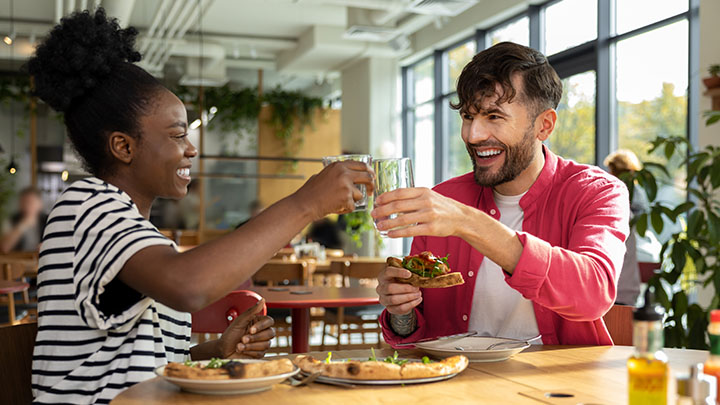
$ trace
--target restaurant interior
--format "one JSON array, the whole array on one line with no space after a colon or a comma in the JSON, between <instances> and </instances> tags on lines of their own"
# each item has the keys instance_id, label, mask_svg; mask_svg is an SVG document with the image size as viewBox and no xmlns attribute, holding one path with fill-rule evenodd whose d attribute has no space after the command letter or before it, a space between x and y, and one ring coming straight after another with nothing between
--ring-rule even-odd
<instances>
[{"instance_id":1,"label":"restaurant interior","mask_svg":"<svg viewBox=\"0 0 720 405\"><path fill-rule=\"evenodd\" d=\"M68 139L62 115L34 96L26 63L47 34L65 15L101 7L123 27L136 27L140 65L180 98L187 108L188 138L198 149L189 173L193 180L184 199L156 199L149 220L181 253L229 234L273 204L290 195L324 167L323 157L369 154L373 160L406 157L412 162L410 180L417 187L431 187L474 170L461 135L462 117L449 105L457 100L456 84L464 66L479 52L505 40L528 46L545 54L563 82L563 95L557 109L558 123L545 145L559 156L610 171L612 152L628 149L641 165L623 180L648 197L632 221L637 240L633 294L617 301L603 319L617 351L579 346L576 353L558 345L556 351L530 343L503 358L475 359L457 379L422 385L413 393L404 386L337 386L309 382L268 385L265 392L245 394L275 403L312 403L320 400L383 403L383 395L393 402L448 398L463 403L628 403L627 361L638 342L633 313L650 296L665 312L659 326L676 386L678 397L716 396L716 380L692 372L693 365L707 361L713 341L711 311L720 308L720 63L720 2L713 0L0 0L0 153L0 296L0 403L24 403L29 400L32 353L38 318L37 282L40 239L29 247L6 243L7 235L34 197L40 201L35 215L46 215L71 183L89 176ZM370 215L373 194L369 194L367 208L314 221L276 253L238 291L251 291L251 296L232 294L193 314L191 346L217 338L234 318L262 295L276 330L265 359L310 352L322 356L392 356L399 348L386 342L379 322L383 309L375 289L388 257L409 255L412 239L381 236ZM140 383L112 403L228 403L237 397L188 394L182 386ZM400 356L423 356L427 352L409 347ZM9 332L26 325L22 334Z\"/></svg>"}]
</instances>

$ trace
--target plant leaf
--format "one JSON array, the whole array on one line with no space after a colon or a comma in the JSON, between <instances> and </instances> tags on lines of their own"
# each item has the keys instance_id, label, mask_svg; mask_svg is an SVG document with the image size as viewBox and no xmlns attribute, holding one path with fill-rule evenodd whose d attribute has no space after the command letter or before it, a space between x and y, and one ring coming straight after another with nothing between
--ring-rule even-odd
<instances>
[{"instance_id":1,"label":"plant leaf","mask_svg":"<svg viewBox=\"0 0 720 405\"><path fill-rule=\"evenodd\" d=\"M670 142L668 143L666 143L665 146L664 153L667 160L670 160L675 151L675 144Z\"/></svg>"},{"instance_id":2,"label":"plant leaf","mask_svg":"<svg viewBox=\"0 0 720 405\"><path fill-rule=\"evenodd\" d=\"M661 215L661 210L657 209L654 207L651 212L651 221L654 231L659 234L663 232L664 222Z\"/></svg>"},{"instance_id":3,"label":"plant leaf","mask_svg":"<svg viewBox=\"0 0 720 405\"><path fill-rule=\"evenodd\" d=\"M672 214L671 218L674 220L681 214L689 210L695 206L696 205L692 202L688 201L679 205L672 210Z\"/></svg>"},{"instance_id":4,"label":"plant leaf","mask_svg":"<svg viewBox=\"0 0 720 405\"><path fill-rule=\"evenodd\" d=\"M647 229L647 215L648 214L644 213L636 217L638 218L636 222L635 223L636 230L638 234L639 235L643 237L645 236Z\"/></svg>"}]
</instances>

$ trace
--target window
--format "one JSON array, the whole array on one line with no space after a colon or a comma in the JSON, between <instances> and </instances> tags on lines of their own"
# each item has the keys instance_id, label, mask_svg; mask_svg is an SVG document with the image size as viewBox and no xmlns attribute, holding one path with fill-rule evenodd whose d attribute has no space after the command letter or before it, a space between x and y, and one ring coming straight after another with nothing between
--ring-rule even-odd
<instances>
[{"instance_id":1,"label":"window","mask_svg":"<svg viewBox=\"0 0 720 405\"><path fill-rule=\"evenodd\" d=\"M571 76L563 80L563 96L557 108L558 117L555 129L546 143L554 153L565 158L572 159L580 163L595 164L595 98L596 76L595 71L589 71Z\"/></svg>"},{"instance_id":2,"label":"window","mask_svg":"<svg viewBox=\"0 0 720 405\"><path fill-rule=\"evenodd\" d=\"M687 134L688 118L701 115L687 100L699 85L689 85L689 80L700 81L696 76L689 78L689 34L698 22L688 0L550 0L485 30L477 31L473 37L445 49L437 49L432 56L404 69L408 75L404 81L413 97L406 97L404 129L408 147L407 155L415 158L418 185L433 185L471 170L471 163L460 135L461 122L458 112L449 108L449 101L456 98L455 85L461 70L477 51L502 41L510 41L542 48L563 81L563 96L558 108L558 121L555 131L545 143L558 155L588 164L600 164L608 153L618 148L632 149L641 159L655 161L667 166L676 180L659 191L660 198L676 202L687 197L677 193L685 176L681 162L666 162L662 153L648 157L649 141L660 135L688 136L692 142L697 134Z\"/></svg>"},{"instance_id":3,"label":"window","mask_svg":"<svg viewBox=\"0 0 720 405\"><path fill-rule=\"evenodd\" d=\"M545 9L545 55L551 55L563 51L577 45L597 39L597 0L564 0L549 6Z\"/></svg>"},{"instance_id":4,"label":"window","mask_svg":"<svg viewBox=\"0 0 720 405\"><path fill-rule=\"evenodd\" d=\"M494 45L500 42L509 41L528 46L530 37L529 34L529 17L523 17L515 21L499 27L489 33L490 45Z\"/></svg>"}]
</instances>

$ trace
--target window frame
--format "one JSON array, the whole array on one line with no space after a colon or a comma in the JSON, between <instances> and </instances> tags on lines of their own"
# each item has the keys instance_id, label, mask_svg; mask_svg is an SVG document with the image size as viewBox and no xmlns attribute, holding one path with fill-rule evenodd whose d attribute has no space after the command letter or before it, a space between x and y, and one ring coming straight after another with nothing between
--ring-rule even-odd
<instances>
[{"instance_id":1,"label":"window frame","mask_svg":"<svg viewBox=\"0 0 720 405\"><path fill-rule=\"evenodd\" d=\"M601 167L604 157L617 148L619 140L617 122L616 93L616 64L615 47L618 42L685 19L688 21L688 83L686 123L688 141L693 149L698 150L699 108L700 77L692 73L699 71L699 0L688 0L688 7L686 11L618 35L615 31L615 0L597 0L598 32L596 39L548 56L548 60L556 70L561 79L590 70L596 71L595 116L595 164ZM490 39L490 32L525 17L529 17L529 45L544 53L544 12L547 7L563 0L550 0L537 5L531 5L525 10L486 29L478 29L471 35L442 48L435 49L432 54L402 68L402 79L403 87L402 104L403 152L405 156L414 156L414 110L417 106L408 102L412 101L412 69L429 58L433 58L435 95L431 100L434 104L434 120L435 164L434 179L435 185L449 178L449 138L460 134L446 134L450 112L443 100L454 95L455 91L446 88L448 66L447 52L469 41L475 41L476 53L486 49Z\"/></svg>"}]
</instances>

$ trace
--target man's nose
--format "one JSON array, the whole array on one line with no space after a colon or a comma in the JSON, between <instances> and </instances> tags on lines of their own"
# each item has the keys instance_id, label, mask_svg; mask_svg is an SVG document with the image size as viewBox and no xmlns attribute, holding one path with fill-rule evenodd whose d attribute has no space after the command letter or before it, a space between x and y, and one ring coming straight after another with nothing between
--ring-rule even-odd
<instances>
[{"instance_id":1,"label":"man's nose","mask_svg":"<svg viewBox=\"0 0 720 405\"><path fill-rule=\"evenodd\" d=\"M486 140L490 138L491 132L485 122L480 117L476 117L472 122L470 126L467 142L472 144L481 142Z\"/></svg>"}]
</instances>

